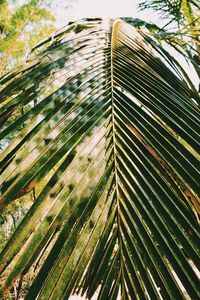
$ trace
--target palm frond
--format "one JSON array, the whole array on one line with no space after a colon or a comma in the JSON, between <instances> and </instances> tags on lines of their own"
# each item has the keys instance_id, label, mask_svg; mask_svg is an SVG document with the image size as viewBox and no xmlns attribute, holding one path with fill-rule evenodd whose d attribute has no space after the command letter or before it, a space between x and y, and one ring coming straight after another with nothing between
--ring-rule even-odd
<instances>
[{"instance_id":1,"label":"palm frond","mask_svg":"<svg viewBox=\"0 0 200 300\"><path fill-rule=\"evenodd\" d=\"M46 184L38 193L35 201L13 234L0 255L0 272L7 275L1 291L2 298L16 280L34 268L36 276L25 299L67 299L75 292L84 294L90 299L98 290L98 299L172 299L199 299L199 280L197 272L199 265L199 231L198 218L200 211L199 197L200 193L199 178L200 115L198 103L200 97L189 86L184 74L175 59L147 35L122 21L104 21L96 19L73 23L36 47L26 67L2 77L1 83L3 87L0 93L2 118L5 122L0 133L3 149L1 156L1 188L0 209L4 208L16 199L37 188L45 178ZM15 108L23 110L12 122L8 122Z\"/></svg>"}]
</instances>

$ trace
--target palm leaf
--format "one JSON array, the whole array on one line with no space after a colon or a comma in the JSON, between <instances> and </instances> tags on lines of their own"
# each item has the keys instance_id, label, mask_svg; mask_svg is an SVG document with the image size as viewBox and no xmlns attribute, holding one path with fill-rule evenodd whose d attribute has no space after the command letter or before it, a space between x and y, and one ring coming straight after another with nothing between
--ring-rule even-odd
<instances>
[{"instance_id":1,"label":"palm leaf","mask_svg":"<svg viewBox=\"0 0 200 300\"><path fill-rule=\"evenodd\" d=\"M75 292L85 294L90 299L97 290L99 299L166 299L199 298L199 282L197 270L199 266L199 245L198 216L200 211L199 160L199 119L198 94L190 89L184 74L175 59L146 35L120 20L106 22L99 19L72 23L36 47L25 68L6 75L1 79L0 106L3 124L0 134L3 150L1 156L1 192L0 205L2 209L20 197L36 189L36 199L3 250L0 257L0 271L6 278L0 294L5 296L13 282L34 268L36 276L25 299L67 299ZM13 122L7 122L17 108L22 108L22 114L15 118ZM37 189L45 179L46 183L42 189Z\"/></svg>"}]
</instances>

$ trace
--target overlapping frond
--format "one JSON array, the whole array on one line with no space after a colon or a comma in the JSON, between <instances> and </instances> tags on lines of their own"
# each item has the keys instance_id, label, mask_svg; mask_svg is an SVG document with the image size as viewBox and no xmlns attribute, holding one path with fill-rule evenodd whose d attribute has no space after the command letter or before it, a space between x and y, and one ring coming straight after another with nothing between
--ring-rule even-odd
<instances>
[{"instance_id":1,"label":"overlapping frond","mask_svg":"<svg viewBox=\"0 0 200 300\"><path fill-rule=\"evenodd\" d=\"M34 202L3 250L0 257L0 273L10 271L1 290L2 297L16 279L25 275L31 267L35 268L36 276L25 299L67 299L75 292L84 294L90 299L98 290L98 299L166 299L199 299L199 234L198 227L200 184L199 175L200 117L197 93L189 87L174 59L147 36L120 20L107 22L96 19L73 23L36 47L27 67L2 78L1 83L3 87L0 93L2 129L0 135L3 150L1 156L1 195L0 204L1 210L17 198L35 189L45 177L47 183L38 193ZM8 122L11 115L17 110L21 111L12 122Z\"/></svg>"}]
</instances>

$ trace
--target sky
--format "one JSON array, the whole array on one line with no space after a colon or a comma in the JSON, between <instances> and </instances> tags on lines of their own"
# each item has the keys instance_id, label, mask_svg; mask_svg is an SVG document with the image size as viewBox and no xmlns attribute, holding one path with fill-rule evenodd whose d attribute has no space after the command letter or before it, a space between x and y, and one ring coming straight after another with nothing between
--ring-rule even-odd
<instances>
[{"instance_id":1,"label":"sky","mask_svg":"<svg viewBox=\"0 0 200 300\"><path fill-rule=\"evenodd\" d=\"M101 16L106 17L113 17L128 16L129 14L133 15L135 13L136 9L135 1L133 0L101 0L97 1L93 0L80 0L76 3L74 3L74 8L75 8L74 12L75 16L80 17L88 16L91 17Z\"/></svg>"},{"instance_id":2,"label":"sky","mask_svg":"<svg viewBox=\"0 0 200 300\"><path fill-rule=\"evenodd\" d=\"M54 1L55 5L55 9L54 11L56 15L57 21L58 26L62 26L69 20L75 20L88 17L121 17L125 16L144 19L147 21L154 21L159 19L156 14L152 12L141 12L137 9L137 5L140 0L68 0L66 5L69 9L63 9L63 4L67 2L62 0Z\"/></svg>"}]
</instances>

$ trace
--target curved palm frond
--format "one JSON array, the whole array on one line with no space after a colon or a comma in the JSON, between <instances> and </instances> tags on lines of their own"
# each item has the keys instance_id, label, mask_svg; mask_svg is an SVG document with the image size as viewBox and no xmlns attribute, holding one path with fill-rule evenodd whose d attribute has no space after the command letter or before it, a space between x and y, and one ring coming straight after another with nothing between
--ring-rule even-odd
<instances>
[{"instance_id":1,"label":"curved palm frond","mask_svg":"<svg viewBox=\"0 0 200 300\"><path fill-rule=\"evenodd\" d=\"M163 41L165 42L179 52L186 58L186 61L191 62L198 77L200 78L200 73L199 68L200 60L199 56L200 48L199 44L200 11L200 5L199 1L193 0L150 0L141 3L138 5L140 9L144 10L147 9L151 9L154 11L159 13L161 18L165 17L169 21L163 28L159 28L153 24L149 24L143 21L143 26L145 26L151 30L155 38L162 43ZM138 22L139 26L142 26L141 22ZM170 24L174 26L171 28Z\"/></svg>"},{"instance_id":2,"label":"curved palm frond","mask_svg":"<svg viewBox=\"0 0 200 300\"><path fill-rule=\"evenodd\" d=\"M177 21L178 23L185 19L187 20L187 18L191 18L192 16L193 11L197 11L200 9L200 5L198 0L149 0L143 2L139 4L139 7L143 10L149 8L150 8L161 13L161 17L163 17L168 18L168 17L172 18L172 21Z\"/></svg>"},{"instance_id":3,"label":"curved palm frond","mask_svg":"<svg viewBox=\"0 0 200 300\"><path fill-rule=\"evenodd\" d=\"M0 136L3 150L1 156L1 193L0 204L1 210L17 198L30 192L46 178L46 185L37 193L35 201L6 245L0 256L0 272L7 275L1 293L2 297L17 278L22 277L34 266L37 274L25 299L67 299L75 292L85 294L90 299L98 289L98 299L170 299L199 298L199 282L197 270L199 266L199 242L198 217L200 210L199 198L200 190L199 182L200 116L197 93L189 88L176 61L163 49L140 31L120 20L107 22L97 19L77 22L56 33L54 37L43 42L33 50L33 58L28 61L25 68L7 75L1 79L2 89L0 93L2 130ZM6 122L16 109L23 112L11 122Z\"/></svg>"}]
</instances>

